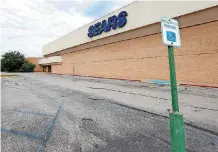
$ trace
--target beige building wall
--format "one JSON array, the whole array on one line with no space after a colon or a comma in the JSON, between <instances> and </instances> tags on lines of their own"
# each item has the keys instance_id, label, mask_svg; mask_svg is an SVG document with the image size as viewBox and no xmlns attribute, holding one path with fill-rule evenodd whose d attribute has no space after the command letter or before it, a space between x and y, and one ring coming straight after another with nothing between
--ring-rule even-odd
<instances>
[{"instance_id":1,"label":"beige building wall","mask_svg":"<svg viewBox=\"0 0 218 152\"><path fill-rule=\"evenodd\" d=\"M142 37L119 42L96 47L70 53L64 54L62 55L63 61L61 65L52 65L52 73L67 74L110 78L125 79L146 81L152 79L158 79L169 80L168 60L167 47L162 44L161 35L160 33ZM179 83L187 83L213 85L218 86L218 21L211 22L181 29L182 48L176 49L175 52L175 57L177 72L177 78Z\"/></svg>"}]
</instances>

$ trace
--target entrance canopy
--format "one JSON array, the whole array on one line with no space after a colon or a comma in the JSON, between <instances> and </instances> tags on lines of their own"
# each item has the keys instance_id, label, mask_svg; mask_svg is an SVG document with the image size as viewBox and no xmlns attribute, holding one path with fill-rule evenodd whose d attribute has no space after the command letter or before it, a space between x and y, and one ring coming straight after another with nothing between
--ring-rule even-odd
<instances>
[{"instance_id":1,"label":"entrance canopy","mask_svg":"<svg viewBox=\"0 0 218 152\"><path fill-rule=\"evenodd\" d=\"M62 57L60 56L51 56L53 57L44 58L39 60L38 63L38 64L43 65L59 64L63 63L62 62Z\"/></svg>"}]
</instances>

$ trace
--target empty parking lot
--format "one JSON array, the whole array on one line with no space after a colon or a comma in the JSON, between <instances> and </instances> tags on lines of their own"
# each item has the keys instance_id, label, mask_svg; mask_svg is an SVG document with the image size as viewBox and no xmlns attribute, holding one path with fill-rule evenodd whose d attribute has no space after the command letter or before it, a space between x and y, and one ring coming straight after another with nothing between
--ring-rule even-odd
<instances>
[{"instance_id":1,"label":"empty parking lot","mask_svg":"<svg viewBox=\"0 0 218 152\"><path fill-rule=\"evenodd\" d=\"M98 96L94 93L89 93L71 89L62 85L47 83L42 78L48 79L54 77L71 81L80 81L78 80L72 80L73 76L68 77L57 75L38 74L39 77L35 77L37 74L28 75L28 74L17 75L19 76L4 78L1 79L2 91L2 124L1 129L2 151L15 152L31 151L48 152L60 151L65 152L71 151L76 152L104 151L130 152L134 151L139 152L150 151L157 152L170 151L169 123L168 118L154 114L120 105L115 103L112 99L105 98ZM188 125L185 125L186 142L187 152L206 152L204 151L215 152L218 148L218 137L216 132L210 131Z\"/></svg>"}]
</instances>

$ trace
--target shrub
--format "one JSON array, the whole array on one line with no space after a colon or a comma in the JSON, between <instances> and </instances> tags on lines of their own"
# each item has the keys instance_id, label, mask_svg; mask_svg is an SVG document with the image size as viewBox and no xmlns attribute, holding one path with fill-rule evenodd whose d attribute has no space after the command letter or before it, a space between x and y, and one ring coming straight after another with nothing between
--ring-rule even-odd
<instances>
[{"instance_id":1,"label":"shrub","mask_svg":"<svg viewBox=\"0 0 218 152\"><path fill-rule=\"evenodd\" d=\"M22 72L34 72L35 65L27 61L25 61L22 65L19 71Z\"/></svg>"}]
</instances>

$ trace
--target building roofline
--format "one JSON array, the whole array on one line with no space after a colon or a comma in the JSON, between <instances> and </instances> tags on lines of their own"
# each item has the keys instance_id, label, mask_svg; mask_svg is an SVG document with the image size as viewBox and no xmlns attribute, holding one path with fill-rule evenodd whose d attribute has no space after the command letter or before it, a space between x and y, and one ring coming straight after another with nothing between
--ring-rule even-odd
<instances>
[{"instance_id":1,"label":"building roofline","mask_svg":"<svg viewBox=\"0 0 218 152\"><path fill-rule=\"evenodd\" d=\"M109 13L105 15L90 22L74 30L69 33L66 34L62 36L57 39L54 40L50 42L45 45L42 46L44 47L50 44L51 43L52 43L72 33L73 33L73 32L78 30L88 25L89 24L96 22L98 20L102 19L107 16L113 13L126 7L132 4L132 3L139 2L136 0L120 8Z\"/></svg>"}]
</instances>

